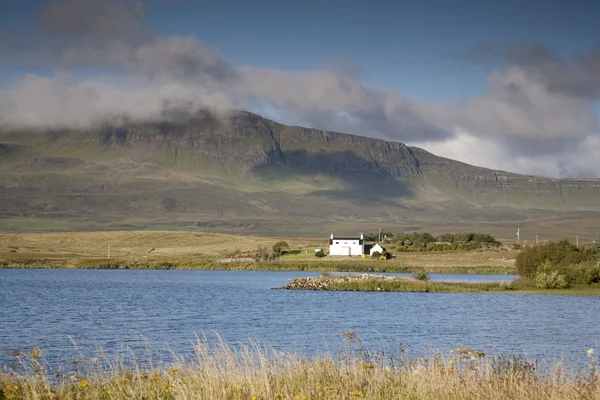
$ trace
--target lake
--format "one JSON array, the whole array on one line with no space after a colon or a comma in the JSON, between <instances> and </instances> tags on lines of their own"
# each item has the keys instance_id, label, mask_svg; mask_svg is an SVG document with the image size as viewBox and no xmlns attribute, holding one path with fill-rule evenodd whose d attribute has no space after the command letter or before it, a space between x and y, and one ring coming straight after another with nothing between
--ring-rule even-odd
<instances>
[{"instance_id":1,"label":"lake","mask_svg":"<svg viewBox=\"0 0 600 400\"><path fill-rule=\"evenodd\" d=\"M414 355L435 351L447 352L461 344L491 354L509 353L551 361L562 356L584 362L586 350L600 344L600 297L501 294L497 293L375 293L271 290L286 284L292 278L309 276L317 273L258 271L174 271L49 269L45 270L8 270L0 270L0 347L10 352L18 348L30 349L37 345L43 349L47 363L63 362L77 356L72 339L84 355L92 357L99 348L109 355L116 354L126 345L136 353L145 353L148 346L155 350L189 354L196 336L206 335L209 341L217 343L217 334L228 344L234 345L254 340L278 349L312 355L341 349L345 345L338 332L353 331L365 341L360 344L374 350L402 344ZM514 277L505 275L434 275L435 280L464 281L509 281ZM0 366L8 363L10 358L4 351L0 356Z\"/></svg>"}]
</instances>

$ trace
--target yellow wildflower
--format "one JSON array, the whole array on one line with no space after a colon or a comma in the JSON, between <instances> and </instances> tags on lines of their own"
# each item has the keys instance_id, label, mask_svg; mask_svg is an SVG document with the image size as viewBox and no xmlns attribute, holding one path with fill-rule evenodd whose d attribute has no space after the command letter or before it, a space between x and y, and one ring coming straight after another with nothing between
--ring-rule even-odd
<instances>
[{"instance_id":1,"label":"yellow wildflower","mask_svg":"<svg viewBox=\"0 0 600 400\"><path fill-rule=\"evenodd\" d=\"M83 389L84 389L88 386L88 382L86 380L82 380L78 382L78 386Z\"/></svg>"},{"instance_id":2,"label":"yellow wildflower","mask_svg":"<svg viewBox=\"0 0 600 400\"><path fill-rule=\"evenodd\" d=\"M37 360L38 359L43 355L43 351L38 347L34 347L30 352L30 356L33 360Z\"/></svg>"},{"instance_id":3,"label":"yellow wildflower","mask_svg":"<svg viewBox=\"0 0 600 400\"><path fill-rule=\"evenodd\" d=\"M255 396L254 396L250 399L253 400L257 400L259 399Z\"/></svg>"},{"instance_id":4,"label":"yellow wildflower","mask_svg":"<svg viewBox=\"0 0 600 400\"><path fill-rule=\"evenodd\" d=\"M168 385L164 387L162 391L164 393L168 393L172 391L173 389L174 388L170 385Z\"/></svg>"},{"instance_id":5,"label":"yellow wildflower","mask_svg":"<svg viewBox=\"0 0 600 400\"><path fill-rule=\"evenodd\" d=\"M587 350L587 353L588 357L592 357L594 354L594 348L591 348Z\"/></svg>"},{"instance_id":6,"label":"yellow wildflower","mask_svg":"<svg viewBox=\"0 0 600 400\"><path fill-rule=\"evenodd\" d=\"M348 393L350 394L348 395L355 397L362 397L365 395L360 391L353 391Z\"/></svg>"}]
</instances>

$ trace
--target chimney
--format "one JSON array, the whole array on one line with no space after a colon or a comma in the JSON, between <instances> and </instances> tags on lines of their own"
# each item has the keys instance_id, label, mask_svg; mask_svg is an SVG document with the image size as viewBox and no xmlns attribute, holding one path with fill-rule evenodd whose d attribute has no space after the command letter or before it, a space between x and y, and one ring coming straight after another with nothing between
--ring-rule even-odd
<instances>
[{"instance_id":1,"label":"chimney","mask_svg":"<svg viewBox=\"0 0 600 400\"><path fill-rule=\"evenodd\" d=\"M331 233L330 238L333 239L334 238L333 233Z\"/></svg>"},{"instance_id":2,"label":"chimney","mask_svg":"<svg viewBox=\"0 0 600 400\"><path fill-rule=\"evenodd\" d=\"M363 240L363 235L361 232L360 239Z\"/></svg>"}]
</instances>

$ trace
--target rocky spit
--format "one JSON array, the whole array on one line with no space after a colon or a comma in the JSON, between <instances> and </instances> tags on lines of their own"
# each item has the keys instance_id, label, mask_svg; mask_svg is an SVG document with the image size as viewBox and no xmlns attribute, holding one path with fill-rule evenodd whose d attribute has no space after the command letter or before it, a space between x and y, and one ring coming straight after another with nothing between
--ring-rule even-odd
<instances>
[{"instance_id":1,"label":"rocky spit","mask_svg":"<svg viewBox=\"0 0 600 400\"><path fill-rule=\"evenodd\" d=\"M340 276L332 275L323 275L316 277L296 278L291 282L284 286L276 289L289 290L332 290L331 286L338 284L353 282L370 281L383 281L406 280L410 279L385 275L365 274L358 275L344 275Z\"/></svg>"}]
</instances>

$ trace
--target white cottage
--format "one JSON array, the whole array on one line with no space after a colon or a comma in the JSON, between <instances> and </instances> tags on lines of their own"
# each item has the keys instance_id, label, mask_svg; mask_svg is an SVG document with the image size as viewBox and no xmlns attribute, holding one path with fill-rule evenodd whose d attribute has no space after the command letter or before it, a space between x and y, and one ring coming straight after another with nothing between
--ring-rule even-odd
<instances>
[{"instance_id":1,"label":"white cottage","mask_svg":"<svg viewBox=\"0 0 600 400\"><path fill-rule=\"evenodd\" d=\"M374 244L376 245L371 246L370 250L368 254L371 255L376 252L380 253L381 255L385 249L381 246L378 244Z\"/></svg>"},{"instance_id":2,"label":"white cottage","mask_svg":"<svg viewBox=\"0 0 600 400\"><path fill-rule=\"evenodd\" d=\"M332 232L330 239L330 243L329 256L362 256L364 249L364 241L362 233L359 238L353 237L341 237L335 238Z\"/></svg>"}]
</instances>

